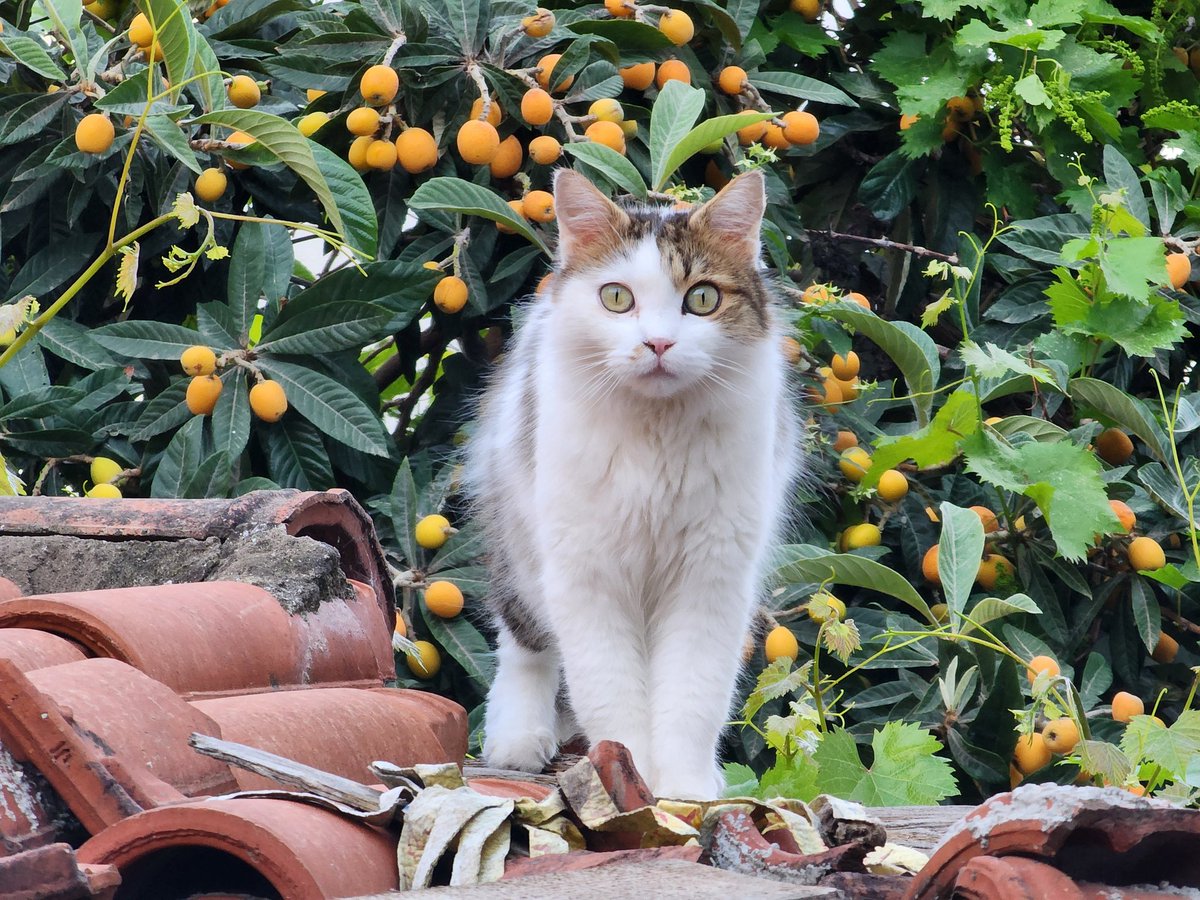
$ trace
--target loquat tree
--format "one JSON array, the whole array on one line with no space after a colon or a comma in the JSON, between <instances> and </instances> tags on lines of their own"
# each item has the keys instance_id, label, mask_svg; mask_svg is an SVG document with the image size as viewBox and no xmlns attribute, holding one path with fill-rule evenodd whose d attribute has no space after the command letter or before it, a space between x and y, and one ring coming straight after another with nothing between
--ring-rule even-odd
<instances>
[{"instance_id":1,"label":"loquat tree","mask_svg":"<svg viewBox=\"0 0 1200 900\"><path fill-rule=\"evenodd\" d=\"M794 330L784 347L813 412L807 518L781 553L759 633L747 640L747 667L757 675L728 748L731 789L806 796L828 789L872 803L984 797L1021 779L1070 781L1082 777L1194 799L1200 783L1179 761L1200 754L1194 675L1200 575L1196 512L1200 399L1194 380L1192 259L1200 233L1200 95L1195 0L1033 2L750 0L556 2L515 0L223 0L187 5L176 0L0 1L0 440L7 492L101 496L224 497L263 487L351 488L373 511L396 565L403 602L396 646L411 652L404 683L428 685L462 701L477 727L490 674L482 542L457 501L456 448L470 432L470 402L503 347L515 303L542 285L556 237L552 170L571 165L610 193L681 206L702 201L741 170L761 168L769 188L764 250Z\"/></svg>"}]
</instances>

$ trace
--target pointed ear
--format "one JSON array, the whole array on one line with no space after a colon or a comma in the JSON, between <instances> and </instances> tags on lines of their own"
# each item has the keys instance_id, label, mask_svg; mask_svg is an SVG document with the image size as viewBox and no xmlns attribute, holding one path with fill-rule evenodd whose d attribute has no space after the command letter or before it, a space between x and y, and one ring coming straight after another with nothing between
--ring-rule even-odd
<instances>
[{"instance_id":1,"label":"pointed ear","mask_svg":"<svg viewBox=\"0 0 1200 900\"><path fill-rule=\"evenodd\" d=\"M760 170L752 170L733 179L712 198L693 214L691 220L693 227L715 235L720 242L738 246L752 259L757 260L761 252L760 235L762 219L765 211L766 198L764 177Z\"/></svg>"},{"instance_id":2,"label":"pointed ear","mask_svg":"<svg viewBox=\"0 0 1200 900\"><path fill-rule=\"evenodd\" d=\"M559 168L556 173L554 183L555 212L559 231L558 260L560 265L568 262L581 253L594 253L601 248L610 247L629 223L628 216L583 176L567 168Z\"/></svg>"}]
</instances>

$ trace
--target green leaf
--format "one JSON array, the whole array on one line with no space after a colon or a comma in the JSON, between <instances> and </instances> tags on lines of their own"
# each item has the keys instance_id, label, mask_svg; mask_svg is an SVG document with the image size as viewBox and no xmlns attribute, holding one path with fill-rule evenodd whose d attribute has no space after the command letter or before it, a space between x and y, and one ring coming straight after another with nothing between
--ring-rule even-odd
<instances>
[{"instance_id":1,"label":"green leaf","mask_svg":"<svg viewBox=\"0 0 1200 900\"><path fill-rule=\"evenodd\" d=\"M765 772L753 795L767 800L779 797L810 802L821 792L820 769L811 757L801 752L790 759L778 755L775 764Z\"/></svg>"},{"instance_id":2,"label":"green leaf","mask_svg":"<svg viewBox=\"0 0 1200 900\"><path fill-rule=\"evenodd\" d=\"M377 251L378 223L373 200L361 177L346 161L321 144L309 140L309 144L318 168L335 200L341 223L339 229L349 245L369 258L374 257Z\"/></svg>"},{"instance_id":3,"label":"green leaf","mask_svg":"<svg viewBox=\"0 0 1200 900\"><path fill-rule=\"evenodd\" d=\"M89 56L87 40L79 24L83 13L82 0L42 0L41 7L46 12L54 31L60 36L69 48L76 67L86 78L89 74L84 69Z\"/></svg>"},{"instance_id":4,"label":"green leaf","mask_svg":"<svg viewBox=\"0 0 1200 900\"><path fill-rule=\"evenodd\" d=\"M1200 754L1200 711L1188 709L1182 712L1174 723L1168 729L1149 715L1134 716L1128 724L1121 740L1121 750L1131 759L1144 759L1148 762L1161 766L1177 781L1186 773L1189 763Z\"/></svg>"},{"instance_id":5,"label":"green leaf","mask_svg":"<svg viewBox=\"0 0 1200 900\"><path fill-rule=\"evenodd\" d=\"M853 737L845 730L835 730L824 737L813 755L820 768L819 780L822 792L870 806L932 805L956 794L957 786L950 763L936 754L942 747L941 743L920 725L913 723L890 722L874 733L872 740L873 762L869 768L863 765Z\"/></svg>"},{"instance_id":6,"label":"green leaf","mask_svg":"<svg viewBox=\"0 0 1200 900\"><path fill-rule=\"evenodd\" d=\"M202 169L183 132L178 124L168 117L163 115L148 116L145 122L146 132L156 144L170 155L181 162L198 175Z\"/></svg>"},{"instance_id":7,"label":"green leaf","mask_svg":"<svg viewBox=\"0 0 1200 900\"><path fill-rule=\"evenodd\" d=\"M187 480L182 496L195 499L220 498L227 496L232 485L232 476L228 458L224 452L217 451L213 453L203 460Z\"/></svg>"},{"instance_id":8,"label":"green leaf","mask_svg":"<svg viewBox=\"0 0 1200 900\"><path fill-rule=\"evenodd\" d=\"M0 406L0 422L13 418L40 418L53 415L81 400L83 396L82 392L73 388L64 386L48 386L14 397L8 402Z\"/></svg>"},{"instance_id":9,"label":"green leaf","mask_svg":"<svg viewBox=\"0 0 1200 900\"><path fill-rule=\"evenodd\" d=\"M1070 239L1087 237L1090 233L1090 220L1077 214L1056 214L1014 223L1012 229L1000 235L998 241L1028 259L1055 266L1061 262L1061 247Z\"/></svg>"},{"instance_id":10,"label":"green leaf","mask_svg":"<svg viewBox=\"0 0 1200 900\"><path fill-rule=\"evenodd\" d=\"M236 466L249 439L251 421L246 370L240 366L236 366L221 376L224 386L212 415L212 429L215 448L224 457L227 468ZM221 496L229 490L227 484Z\"/></svg>"},{"instance_id":11,"label":"green leaf","mask_svg":"<svg viewBox=\"0 0 1200 900\"><path fill-rule=\"evenodd\" d=\"M0 147L22 142L44 131L60 112L67 102L65 92L60 91L52 94L37 95L0 117Z\"/></svg>"},{"instance_id":12,"label":"green leaf","mask_svg":"<svg viewBox=\"0 0 1200 900\"><path fill-rule=\"evenodd\" d=\"M640 173L629 159L606 145L593 142L566 143L564 150L571 156L582 161L616 186L635 196L644 197L648 189Z\"/></svg>"},{"instance_id":13,"label":"green leaf","mask_svg":"<svg viewBox=\"0 0 1200 900\"><path fill-rule=\"evenodd\" d=\"M1081 740L1074 751L1079 755L1081 768L1089 774L1101 776L1111 784L1120 785L1125 781L1131 770L1129 758L1117 747L1107 742L1098 740Z\"/></svg>"},{"instance_id":14,"label":"green leaf","mask_svg":"<svg viewBox=\"0 0 1200 900\"><path fill-rule=\"evenodd\" d=\"M227 286L227 299L239 337L244 342L259 305L266 279L266 250L273 226L258 222L248 222L241 225L230 252Z\"/></svg>"},{"instance_id":15,"label":"green leaf","mask_svg":"<svg viewBox=\"0 0 1200 900\"><path fill-rule=\"evenodd\" d=\"M138 0L138 6L157 32L157 40L161 46L166 76L172 86L171 95L176 98L186 81L193 73L192 65L197 43L202 42L195 30L187 4L175 0Z\"/></svg>"},{"instance_id":16,"label":"green leaf","mask_svg":"<svg viewBox=\"0 0 1200 900\"><path fill-rule=\"evenodd\" d=\"M420 517L416 488L409 459L406 455L397 470L390 497L390 515L393 532L403 554L404 561L410 568L416 567L421 559L421 555L415 540L415 526Z\"/></svg>"},{"instance_id":17,"label":"green leaf","mask_svg":"<svg viewBox=\"0 0 1200 900\"><path fill-rule=\"evenodd\" d=\"M677 146L691 130L705 103L705 92L678 81L668 81L660 92L654 104L651 118L649 143L651 167L651 184L655 190L662 190L670 173L667 169L667 161Z\"/></svg>"},{"instance_id":18,"label":"green leaf","mask_svg":"<svg viewBox=\"0 0 1200 900\"><path fill-rule=\"evenodd\" d=\"M1167 283L1164 252L1162 240L1154 237L1121 237L1107 240L1100 263L1108 289L1115 293L1137 300L1143 300L1153 287Z\"/></svg>"},{"instance_id":19,"label":"green leaf","mask_svg":"<svg viewBox=\"0 0 1200 900\"><path fill-rule=\"evenodd\" d=\"M154 436L176 428L193 417L186 404L186 392L188 385L188 379L181 379L163 390L152 400L147 403L137 421L138 428L129 435L133 441L144 441Z\"/></svg>"},{"instance_id":20,"label":"green leaf","mask_svg":"<svg viewBox=\"0 0 1200 900\"><path fill-rule=\"evenodd\" d=\"M751 84L761 92L779 94L784 96L826 104L854 107L859 106L851 97L838 88L804 75L795 72L773 71L759 71L748 76Z\"/></svg>"},{"instance_id":21,"label":"green leaf","mask_svg":"<svg viewBox=\"0 0 1200 900\"><path fill-rule=\"evenodd\" d=\"M329 437L354 449L377 456L388 456L388 439L376 410L369 409L355 394L334 379L300 365L276 359L260 359L258 365L281 384L285 391L291 407Z\"/></svg>"},{"instance_id":22,"label":"green leaf","mask_svg":"<svg viewBox=\"0 0 1200 900\"><path fill-rule=\"evenodd\" d=\"M974 394L967 390L961 389L952 393L930 424L914 433L896 438L881 438L877 443L871 466L861 481L862 486L869 488L876 486L882 473L907 459L912 459L921 467L936 466L954 459L960 451L963 439L977 431L980 425L979 403Z\"/></svg>"},{"instance_id":23,"label":"green leaf","mask_svg":"<svg viewBox=\"0 0 1200 900\"><path fill-rule=\"evenodd\" d=\"M1038 364L1032 364L1014 353L990 342L981 346L970 340L962 342L959 352L965 365L973 368L980 377L989 378L996 378L1009 374L1026 375L1042 383L1054 383L1054 376L1050 369Z\"/></svg>"},{"instance_id":24,"label":"green leaf","mask_svg":"<svg viewBox=\"0 0 1200 900\"><path fill-rule=\"evenodd\" d=\"M303 354L318 355L345 349L359 349L364 345L382 336L391 316L385 309L368 303L349 302L321 305L277 323L263 336L256 350L276 354Z\"/></svg>"},{"instance_id":25,"label":"green leaf","mask_svg":"<svg viewBox=\"0 0 1200 900\"><path fill-rule=\"evenodd\" d=\"M45 50L42 44L25 34L6 32L0 34L0 48L5 53L36 73L56 83L63 81L66 76Z\"/></svg>"},{"instance_id":26,"label":"green leaf","mask_svg":"<svg viewBox=\"0 0 1200 900\"><path fill-rule=\"evenodd\" d=\"M913 199L916 193L918 168L916 162L903 151L896 151L883 158L867 172L859 186L859 200L878 218L885 221L891 221L901 214Z\"/></svg>"},{"instance_id":27,"label":"green leaf","mask_svg":"<svg viewBox=\"0 0 1200 900\"><path fill-rule=\"evenodd\" d=\"M92 334L96 341L109 350L126 357L161 360L173 360L178 361L183 351L199 342L199 333L183 326L161 322L138 320L128 320L111 324L94 330Z\"/></svg>"},{"instance_id":28,"label":"green leaf","mask_svg":"<svg viewBox=\"0 0 1200 900\"><path fill-rule=\"evenodd\" d=\"M669 153L663 165L662 179L668 179L685 162L708 146L747 125L773 118L774 113L749 113L715 117L704 120L684 136Z\"/></svg>"},{"instance_id":29,"label":"green leaf","mask_svg":"<svg viewBox=\"0 0 1200 900\"><path fill-rule=\"evenodd\" d=\"M889 595L909 605L931 623L937 623L925 600L905 578L890 568L865 557L852 554L837 554L809 545L788 545L779 549L779 560L771 580L787 583L819 583L828 582L865 588Z\"/></svg>"},{"instance_id":30,"label":"green leaf","mask_svg":"<svg viewBox=\"0 0 1200 900\"><path fill-rule=\"evenodd\" d=\"M962 634L968 634L977 627L983 627L993 622L1018 612L1039 615L1041 610L1035 602L1025 594L1017 593L1005 598L984 598L974 605L967 615L970 620L960 629Z\"/></svg>"},{"instance_id":31,"label":"green leaf","mask_svg":"<svg viewBox=\"0 0 1200 900\"><path fill-rule=\"evenodd\" d=\"M425 605L420 603L422 616L432 638L441 647L461 666L482 691L486 692L495 676L495 661L486 639L465 616L460 615L448 620L432 614Z\"/></svg>"},{"instance_id":32,"label":"green leaf","mask_svg":"<svg viewBox=\"0 0 1200 900\"><path fill-rule=\"evenodd\" d=\"M999 488L1028 496L1037 503L1048 523L1060 555L1073 562L1083 559L1096 534L1112 533L1119 525L1109 505L1098 461L1094 454L1071 443L1050 443L1030 442L1015 448L983 430L964 442L967 470Z\"/></svg>"},{"instance_id":33,"label":"green leaf","mask_svg":"<svg viewBox=\"0 0 1200 900\"><path fill-rule=\"evenodd\" d=\"M1088 406L1117 425L1131 432L1144 442L1152 454L1161 461L1166 461L1168 454L1165 430L1159 424L1143 400L1131 396L1114 385L1100 379L1088 378L1074 378L1068 384L1068 392L1074 402Z\"/></svg>"},{"instance_id":34,"label":"green leaf","mask_svg":"<svg viewBox=\"0 0 1200 900\"><path fill-rule=\"evenodd\" d=\"M1050 107L1052 103L1043 83L1036 73L1031 73L1017 81L1013 87L1014 92L1027 103L1034 106L1041 106Z\"/></svg>"},{"instance_id":35,"label":"green leaf","mask_svg":"<svg viewBox=\"0 0 1200 900\"><path fill-rule=\"evenodd\" d=\"M726 797L740 797L755 796L759 781L753 769L742 763L724 763L723 772L726 787L722 794Z\"/></svg>"},{"instance_id":36,"label":"green leaf","mask_svg":"<svg viewBox=\"0 0 1200 900\"><path fill-rule=\"evenodd\" d=\"M105 110L114 115L127 115L136 118L141 116L144 111L150 95L148 81L142 72L123 81L94 103L97 108ZM190 104L182 105L173 103L167 98L159 98L152 103L148 115L161 115L165 116L189 113L193 108ZM161 78L155 77L156 90L161 90Z\"/></svg>"},{"instance_id":37,"label":"green leaf","mask_svg":"<svg viewBox=\"0 0 1200 900\"><path fill-rule=\"evenodd\" d=\"M957 623L959 614L964 610L979 570L984 548L984 534L982 522L975 512L945 501L940 504L942 526L938 555L938 570L945 598L953 621Z\"/></svg>"},{"instance_id":38,"label":"green leaf","mask_svg":"<svg viewBox=\"0 0 1200 900\"><path fill-rule=\"evenodd\" d=\"M302 490L325 490L334 486L335 482L328 453L317 430L308 420L286 415L280 422L265 426L260 431L267 454L270 473L281 487L290 487Z\"/></svg>"},{"instance_id":39,"label":"green leaf","mask_svg":"<svg viewBox=\"0 0 1200 900\"><path fill-rule=\"evenodd\" d=\"M489 16L482 12L487 0L441 0L440 11L450 26L458 40L464 56L471 57L480 49L486 34Z\"/></svg>"},{"instance_id":40,"label":"green leaf","mask_svg":"<svg viewBox=\"0 0 1200 900\"><path fill-rule=\"evenodd\" d=\"M1158 602L1148 582L1141 577L1132 577L1130 581L1130 609L1139 635L1148 653L1153 652L1160 638L1162 617Z\"/></svg>"},{"instance_id":41,"label":"green leaf","mask_svg":"<svg viewBox=\"0 0 1200 900\"><path fill-rule=\"evenodd\" d=\"M422 184L413 194L409 201L410 208L421 210L437 210L484 217L492 221L501 222L533 243L549 256L550 252L546 245L525 219L514 214L510 207L489 189L455 177L435 177Z\"/></svg>"},{"instance_id":42,"label":"green leaf","mask_svg":"<svg viewBox=\"0 0 1200 900\"><path fill-rule=\"evenodd\" d=\"M184 498L187 483L200 464L202 455L202 436L205 417L195 415L175 433L165 451L154 474L151 492L152 498Z\"/></svg>"},{"instance_id":43,"label":"green leaf","mask_svg":"<svg viewBox=\"0 0 1200 900\"><path fill-rule=\"evenodd\" d=\"M1151 225L1148 207L1137 171L1116 145L1108 144L1104 146L1103 157L1104 177L1110 188L1123 191L1125 205L1145 229L1149 230Z\"/></svg>"},{"instance_id":44,"label":"green leaf","mask_svg":"<svg viewBox=\"0 0 1200 900\"><path fill-rule=\"evenodd\" d=\"M347 163L302 135L293 124L277 116L257 110L221 109L204 114L194 120L196 124L220 125L249 134L261 147L293 170L312 190L321 204L331 225L351 247L369 257L375 250L374 217L373 206L360 178ZM331 182L331 173L337 181Z\"/></svg>"},{"instance_id":45,"label":"green leaf","mask_svg":"<svg viewBox=\"0 0 1200 900\"><path fill-rule=\"evenodd\" d=\"M58 316L48 322L38 334L37 340L40 345L53 354L69 362L86 369L93 370L110 367L116 364L115 358L93 338L91 331L71 320Z\"/></svg>"},{"instance_id":46,"label":"green leaf","mask_svg":"<svg viewBox=\"0 0 1200 900\"><path fill-rule=\"evenodd\" d=\"M923 426L928 423L933 401L932 390L940 374L940 362L936 346L930 337L908 322L889 322L852 303L842 302L821 307L819 313L852 326L854 330L876 343L895 363L904 377L919 425Z\"/></svg>"}]
</instances>

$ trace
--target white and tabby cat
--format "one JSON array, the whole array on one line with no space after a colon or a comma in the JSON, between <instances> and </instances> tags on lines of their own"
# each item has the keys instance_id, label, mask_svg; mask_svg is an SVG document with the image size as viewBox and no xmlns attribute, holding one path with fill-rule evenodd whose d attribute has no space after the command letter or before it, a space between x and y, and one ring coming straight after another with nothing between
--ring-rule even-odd
<instances>
[{"instance_id":1,"label":"white and tabby cat","mask_svg":"<svg viewBox=\"0 0 1200 900\"><path fill-rule=\"evenodd\" d=\"M483 403L480 424L469 450L467 485L487 534L498 623L498 670L487 703L484 752L491 765L539 771L577 726L592 743L607 738L625 743L656 796L714 798L722 787L716 747L731 706L743 648L760 593L763 564L785 512L788 489L798 467L798 429L787 389L779 326L760 269L760 225L765 206L764 179L756 171L737 178L706 204L693 210L615 205L580 175L563 169L554 181L560 245L550 287L534 301Z\"/></svg>"}]
</instances>

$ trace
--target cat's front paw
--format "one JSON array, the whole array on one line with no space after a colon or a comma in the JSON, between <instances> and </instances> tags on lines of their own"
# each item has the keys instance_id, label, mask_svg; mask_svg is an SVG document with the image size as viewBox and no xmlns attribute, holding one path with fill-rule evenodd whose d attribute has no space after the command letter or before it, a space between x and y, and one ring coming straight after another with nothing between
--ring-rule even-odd
<instances>
[{"instance_id":1,"label":"cat's front paw","mask_svg":"<svg viewBox=\"0 0 1200 900\"><path fill-rule=\"evenodd\" d=\"M558 742L554 733L547 729L536 729L522 730L493 726L489 724L486 729L483 747L484 756L489 766L496 768L509 769L534 773L541 772L557 752Z\"/></svg>"}]
</instances>

